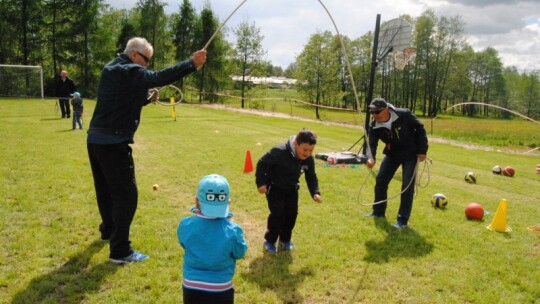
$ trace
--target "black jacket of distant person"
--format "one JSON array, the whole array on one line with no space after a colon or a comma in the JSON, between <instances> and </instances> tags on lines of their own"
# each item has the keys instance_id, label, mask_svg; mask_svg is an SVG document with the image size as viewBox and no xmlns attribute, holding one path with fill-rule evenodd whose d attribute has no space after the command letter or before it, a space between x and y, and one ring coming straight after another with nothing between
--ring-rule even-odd
<instances>
[{"instance_id":1,"label":"black jacket of distant person","mask_svg":"<svg viewBox=\"0 0 540 304\"><path fill-rule=\"evenodd\" d=\"M70 98L70 94L74 92L76 89L76 87L73 81L68 77L67 76L64 82L61 77L60 77L57 83L56 90L56 97L61 97L69 99Z\"/></svg>"}]
</instances>

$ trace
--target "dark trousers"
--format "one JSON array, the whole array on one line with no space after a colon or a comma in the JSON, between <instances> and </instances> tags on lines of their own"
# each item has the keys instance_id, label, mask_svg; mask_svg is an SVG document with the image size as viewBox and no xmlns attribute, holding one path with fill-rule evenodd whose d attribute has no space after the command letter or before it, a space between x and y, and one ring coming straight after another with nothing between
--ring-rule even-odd
<instances>
[{"instance_id":1,"label":"dark trousers","mask_svg":"<svg viewBox=\"0 0 540 304\"><path fill-rule=\"evenodd\" d=\"M375 202L381 201L387 199L387 194L388 186L399 166L402 166L402 183L401 192L408 186L407 190L401 194L401 201L397 217L397 220L402 224L407 225L411 213L414 194L415 182L413 178L415 173L417 158L415 157L404 160L395 160L389 157L385 157L382 162L376 178L375 193ZM385 211L388 203L386 202L373 205L373 212L377 215L385 215Z\"/></svg>"},{"instance_id":2,"label":"dark trousers","mask_svg":"<svg viewBox=\"0 0 540 304\"><path fill-rule=\"evenodd\" d=\"M267 230L264 237L269 243L275 243L279 237L280 242L290 242L298 213L298 190L294 188L292 189L282 189L274 186L270 186L267 192L266 196L270 213L267 222Z\"/></svg>"},{"instance_id":3,"label":"dark trousers","mask_svg":"<svg viewBox=\"0 0 540 304\"><path fill-rule=\"evenodd\" d=\"M138 199L138 192L135 177L135 171L131 148L127 142L123 143L107 145L93 144L87 144L90 163L93 175L98 207L102 221L100 228L102 239L108 239L110 236L110 258L122 258L130 255L132 251L129 238L130 226L136 211Z\"/></svg>"},{"instance_id":4,"label":"dark trousers","mask_svg":"<svg viewBox=\"0 0 540 304\"><path fill-rule=\"evenodd\" d=\"M62 118L68 116L66 117L70 117L70 108L69 99L67 98L60 98L59 101L59 106L61 111L62 117Z\"/></svg>"},{"instance_id":5,"label":"dark trousers","mask_svg":"<svg viewBox=\"0 0 540 304\"><path fill-rule=\"evenodd\" d=\"M183 303L186 304L234 304L234 289L232 288L228 290L221 292L208 292L197 290L195 290L183 287Z\"/></svg>"},{"instance_id":6,"label":"dark trousers","mask_svg":"<svg viewBox=\"0 0 540 304\"><path fill-rule=\"evenodd\" d=\"M82 123L82 113L79 111L73 111L72 128L73 129L77 128L76 127L76 123L78 125L81 130L83 128Z\"/></svg>"}]
</instances>

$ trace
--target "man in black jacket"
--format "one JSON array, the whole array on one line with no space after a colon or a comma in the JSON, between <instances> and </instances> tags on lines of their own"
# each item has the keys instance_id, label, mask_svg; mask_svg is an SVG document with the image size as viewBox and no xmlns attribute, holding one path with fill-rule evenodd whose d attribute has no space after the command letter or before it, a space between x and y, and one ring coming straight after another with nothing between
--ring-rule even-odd
<instances>
[{"instance_id":1,"label":"man in black jacket","mask_svg":"<svg viewBox=\"0 0 540 304\"><path fill-rule=\"evenodd\" d=\"M74 83L68 76L68 71L62 70L60 74L60 78L57 83L56 90L56 96L59 97L59 106L61 111L62 117L70 118L70 106L69 101L71 94L77 89Z\"/></svg>"},{"instance_id":2,"label":"man in black jacket","mask_svg":"<svg viewBox=\"0 0 540 304\"><path fill-rule=\"evenodd\" d=\"M375 193L375 203L373 207L373 212L366 216L384 217L387 205L387 194L388 186L398 168L402 165L402 185L401 202L397 217L397 221L393 226L398 229L402 229L408 225L413 203L416 166L418 161L425 161L428 148L428 139L423 125L411 111L407 109L395 108L381 98L375 98L368 107L374 119L370 124L368 135L369 141L369 148L367 152L368 161L367 166L372 169L375 164L378 143L380 139L385 145L383 151L385 155L376 178Z\"/></svg>"},{"instance_id":3,"label":"man in black jacket","mask_svg":"<svg viewBox=\"0 0 540 304\"><path fill-rule=\"evenodd\" d=\"M297 135L292 137L284 144L272 148L258 160L256 171L256 183L259 193L266 194L270 214L267 221L267 230L264 237L265 238L264 247L267 252L276 253L275 243L279 239L281 250L288 251L294 249L291 241L292 231L296 222L298 211L298 199L299 179L301 175L305 173L305 179L312 198L318 203L322 202L318 185L318 180L315 170L315 164L312 155L316 142L316 135L308 130L301 130Z\"/></svg>"},{"instance_id":4,"label":"man in black jacket","mask_svg":"<svg viewBox=\"0 0 540 304\"><path fill-rule=\"evenodd\" d=\"M206 62L206 50L196 51L190 59L159 71L151 71L146 68L153 53L153 46L144 38L136 37L129 40L123 53L103 68L98 89L98 98L88 131L87 146L95 187L98 206L102 221L99 228L103 240L110 240L110 252L109 259L111 263L121 264L147 260L148 256L133 250L130 245L129 235L131 223L137 209L138 193L135 177L135 169L130 144L134 142L134 135L139 125L142 107L149 103L147 97L149 89L166 85L196 71Z\"/></svg>"}]
</instances>

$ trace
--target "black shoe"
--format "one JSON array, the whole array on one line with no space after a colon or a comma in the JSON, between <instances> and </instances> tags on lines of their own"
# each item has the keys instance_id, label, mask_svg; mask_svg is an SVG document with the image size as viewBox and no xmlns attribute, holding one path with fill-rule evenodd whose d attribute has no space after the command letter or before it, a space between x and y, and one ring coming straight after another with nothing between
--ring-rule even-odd
<instances>
[{"instance_id":1,"label":"black shoe","mask_svg":"<svg viewBox=\"0 0 540 304\"><path fill-rule=\"evenodd\" d=\"M376 213L374 212L370 212L372 213L365 214L364 217L372 217L379 218L383 218L386 216L383 214Z\"/></svg>"}]
</instances>

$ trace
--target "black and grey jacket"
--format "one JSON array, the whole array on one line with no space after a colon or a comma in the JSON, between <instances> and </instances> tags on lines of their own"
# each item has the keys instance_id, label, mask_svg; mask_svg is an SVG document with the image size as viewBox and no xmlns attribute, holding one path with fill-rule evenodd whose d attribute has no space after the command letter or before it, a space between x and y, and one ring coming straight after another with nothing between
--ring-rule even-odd
<instances>
[{"instance_id":1,"label":"black and grey jacket","mask_svg":"<svg viewBox=\"0 0 540 304\"><path fill-rule=\"evenodd\" d=\"M408 109L390 107L389 110L394 113L394 119L391 123L391 128L389 129L378 124L374 120L370 124L368 135L371 155L367 155L375 159L379 139L385 143L383 154L394 159L399 160L409 159L414 157L418 154L427 154L428 148L428 141L426 132L424 126L414 114Z\"/></svg>"}]
</instances>

